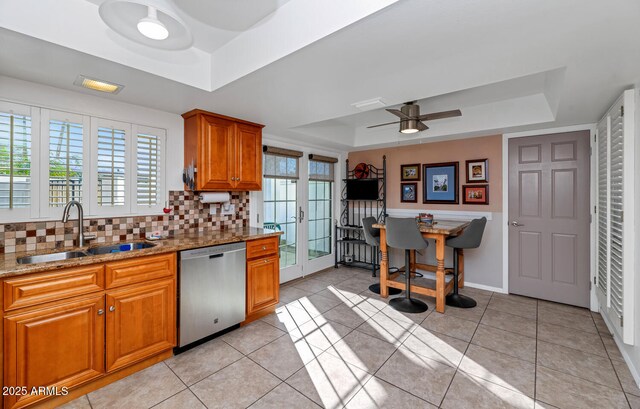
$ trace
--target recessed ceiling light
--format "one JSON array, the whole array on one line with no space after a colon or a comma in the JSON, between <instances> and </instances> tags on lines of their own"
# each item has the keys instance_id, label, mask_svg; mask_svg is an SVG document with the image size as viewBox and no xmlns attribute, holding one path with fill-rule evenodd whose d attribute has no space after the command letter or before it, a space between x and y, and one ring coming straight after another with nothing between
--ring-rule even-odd
<instances>
[{"instance_id":1,"label":"recessed ceiling light","mask_svg":"<svg viewBox=\"0 0 640 409\"><path fill-rule=\"evenodd\" d=\"M108 82L100 80L87 77L83 75L79 75L74 82L74 85L80 86L86 88L97 91L115 94L119 93L124 87L123 85Z\"/></svg>"},{"instance_id":2,"label":"recessed ceiling light","mask_svg":"<svg viewBox=\"0 0 640 409\"><path fill-rule=\"evenodd\" d=\"M143 35L148 38L155 40L164 40L168 38L169 32L163 23L158 20L157 15L157 11L154 7L148 6L148 13L147 17L143 18L138 22L137 27L138 31Z\"/></svg>"},{"instance_id":3,"label":"recessed ceiling light","mask_svg":"<svg viewBox=\"0 0 640 409\"><path fill-rule=\"evenodd\" d=\"M351 106L363 111L371 110L372 109L385 107L386 105L382 98L380 97L379 97L371 99L357 102L351 104Z\"/></svg>"}]
</instances>

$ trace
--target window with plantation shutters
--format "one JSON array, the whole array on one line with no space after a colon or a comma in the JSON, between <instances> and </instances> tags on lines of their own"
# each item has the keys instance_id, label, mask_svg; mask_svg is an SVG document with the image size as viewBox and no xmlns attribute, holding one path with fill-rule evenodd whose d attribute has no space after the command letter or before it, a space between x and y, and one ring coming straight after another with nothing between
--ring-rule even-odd
<instances>
[{"instance_id":1,"label":"window with plantation shutters","mask_svg":"<svg viewBox=\"0 0 640 409\"><path fill-rule=\"evenodd\" d=\"M97 203L98 206L125 206L126 187L125 185L126 177L126 155L125 151L126 143L126 130L109 127L98 127L97 134Z\"/></svg>"},{"instance_id":2,"label":"window with plantation shutters","mask_svg":"<svg viewBox=\"0 0 640 409\"><path fill-rule=\"evenodd\" d=\"M137 157L136 182L137 204L150 206L158 204L159 183L160 161L160 139L157 135L143 134L138 133L137 136Z\"/></svg>"},{"instance_id":3,"label":"window with plantation shutters","mask_svg":"<svg viewBox=\"0 0 640 409\"><path fill-rule=\"evenodd\" d=\"M10 112L0 112L0 209L28 208L31 203L31 135L31 116L15 114Z\"/></svg>"},{"instance_id":4,"label":"window with plantation shutters","mask_svg":"<svg viewBox=\"0 0 640 409\"><path fill-rule=\"evenodd\" d=\"M49 122L49 136L48 159L49 164L47 193L49 207L61 207L71 200L82 202L84 149L83 144L83 124L52 119Z\"/></svg>"},{"instance_id":5,"label":"window with plantation shutters","mask_svg":"<svg viewBox=\"0 0 640 409\"><path fill-rule=\"evenodd\" d=\"M632 344L634 340L635 288L635 233L633 228L635 216L634 189L635 180L634 159L635 146L634 137L635 94L633 90L625 91L597 125L597 200L597 270L597 294L602 314L606 316L614 331L624 343Z\"/></svg>"}]
</instances>

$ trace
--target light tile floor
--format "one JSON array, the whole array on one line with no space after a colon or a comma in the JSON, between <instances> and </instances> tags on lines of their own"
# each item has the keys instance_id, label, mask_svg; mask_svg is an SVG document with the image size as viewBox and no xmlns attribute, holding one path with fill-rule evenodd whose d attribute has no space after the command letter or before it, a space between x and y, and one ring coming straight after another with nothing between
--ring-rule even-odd
<instances>
[{"instance_id":1,"label":"light tile floor","mask_svg":"<svg viewBox=\"0 0 640 409\"><path fill-rule=\"evenodd\" d=\"M343 268L328 269L282 287L280 304L276 313L66 404L67 408L305 408L534 408L640 408L640 393L600 315L584 309L523 297L466 288L461 291L477 299L478 307L468 310L448 308L444 314L434 313L434 299L424 297L430 309L423 314L402 314L390 308L386 300L368 291L368 286L376 281L367 270Z\"/></svg>"}]
</instances>

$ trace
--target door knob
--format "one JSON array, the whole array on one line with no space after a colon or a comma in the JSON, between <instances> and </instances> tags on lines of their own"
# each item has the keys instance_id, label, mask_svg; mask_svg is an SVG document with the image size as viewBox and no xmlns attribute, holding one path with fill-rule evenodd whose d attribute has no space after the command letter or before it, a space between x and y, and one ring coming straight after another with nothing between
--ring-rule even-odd
<instances>
[{"instance_id":1,"label":"door knob","mask_svg":"<svg viewBox=\"0 0 640 409\"><path fill-rule=\"evenodd\" d=\"M513 221L512 220L511 225L515 227L521 227L525 225L521 224L517 221Z\"/></svg>"}]
</instances>

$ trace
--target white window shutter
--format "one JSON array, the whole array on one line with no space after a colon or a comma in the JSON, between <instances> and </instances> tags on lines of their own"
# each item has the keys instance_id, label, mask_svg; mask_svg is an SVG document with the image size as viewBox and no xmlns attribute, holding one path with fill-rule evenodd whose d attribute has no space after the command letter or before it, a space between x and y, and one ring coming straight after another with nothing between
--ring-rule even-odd
<instances>
[{"instance_id":1,"label":"white window shutter","mask_svg":"<svg viewBox=\"0 0 640 409\"><path fill-rule=\"evenodd\" d=\"M608 291L609 287L608 283L609 277L608 270L609 246L608 216L609 218L608 189L609 178L608 165L608 117L605 117L598 123L596 139L597 139L597 181L598 185L597 214L597 226L598 230L597 247L597 285L604 296L603 302L608 306Z\"/></svg>"},{"instance_id":2,"label":"white window shutter","mask_svg":"<svg viewBox=\"0 0 640 409\"><path fill-rule=\"evenodd\" d=\"M634 315L635 261L635 234L634 229L635 211L633 198L635 178L634 167L635 153L634 138L635 90L627 90L616 102L598 124L597 130L598 206L597 274L598 278L598 296L601 306L601 312L607 316L608 320L625 343L633 344L635 319Z\"/></svg>"}]
</instances>

